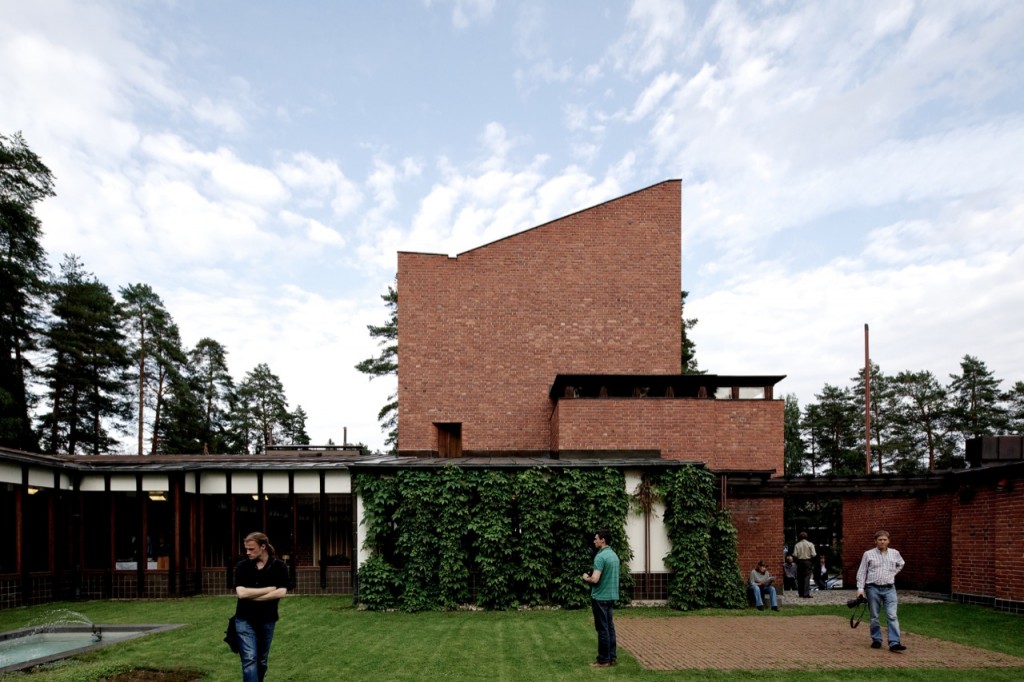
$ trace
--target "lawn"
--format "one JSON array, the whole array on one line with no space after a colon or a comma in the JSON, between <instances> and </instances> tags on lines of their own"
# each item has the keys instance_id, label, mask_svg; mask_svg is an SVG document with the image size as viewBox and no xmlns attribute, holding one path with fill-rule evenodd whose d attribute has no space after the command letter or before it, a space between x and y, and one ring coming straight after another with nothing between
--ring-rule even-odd
<instances>
[{"instance_id":1,"label":"lawn","mask_svg":"<svg viewBox=\"0 0 1024 682\"><path fill-rule=\"evenodd\" d=\"M600 677L643 680L781 680L802 682L855 679L906 681L1018 680L1024 678L1024 669L914 670L865 669L835 672L656 672L643 670L621 646L618 668L597 670L587 667L595 652L595 636L589 611L544 610L524 612L375 613L355 610L349 597L294 596L283 601L267 680L592 680ZM0 632L42 622L57 609L73 609L97 623L184 623L188 627L115 645L80 657L5 676L4 680L91 682L133 669L188 670L209 681L240 679L239 661L221 640L228 616L234 611L233 597L197 597L177 600L99 601L51 604L0 611ZM901 604L900 615L904 628L919 634L1024 657L1024 623L1019 616L964 604ZM688 614L658 608L619 610L616 618L666 616L685 618L703 615L759 615L753 611L711 611ZM821 606L786 610L768 617L781 619L798 615L829 614L843 616L833 607ZM809 642L808 646L819 646L827 656L828 642Z\"/></svg>"}]
</instances>

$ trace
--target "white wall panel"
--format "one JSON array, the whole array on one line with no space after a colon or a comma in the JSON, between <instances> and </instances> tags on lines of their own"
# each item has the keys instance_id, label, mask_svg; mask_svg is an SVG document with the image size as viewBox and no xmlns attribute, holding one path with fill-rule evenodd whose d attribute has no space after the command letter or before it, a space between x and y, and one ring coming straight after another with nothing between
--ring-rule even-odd
<instances>
[{"instance_id":1,"label":"white wall panel","mask_svg":"<svg viewBox=\"0 0 1024 682\"><path fill-rule=\"evenodd\" d=\"M350 472L346 471L327 471L325 477L325 489L328 494L335 493L351 493L351 477Z\"/></svg>"},{"instance_id":2,"label":"white wall panel","mask_svg":"<svg viewBox=\"0 0 1024 682\"><path fill-rule=\"evenodd\" d=\"M22 470L20 466L8 463L0 463L0 482L5 483L21 484L22 480Z\"/></svg>"},{"instance_id":3,"label":"white wall panel","mask_svg":"<svg viewBox=\"0 0 1024 682\"><path fill-rule=\"evenodd\" d=\"M231 474L231 492L234 494L258 494L258 475L254 472L232 471Z\"/></svg>"},{"instance_id":4,"label":"white wall panel","mask_svg":"<svg viewBox=\"0 0 1024 682\"><path fill-rule=\"evenodd\" d=\"M216 472L200 472L200 488L201 494L225 494L227 491L227 473L220 471Z\"/></svg>"},{"instance_id":5,"label":"white wall panel","mask_svg":"<svg viewBox=\"0 0 1024 682\"><path fill-rule=\"evenodd\" d=\"M288 472L284 471L270 471L263 474L263 492L266 494L288 494L289 490Z\"/></svg>"},{"instance_id":6,"label":"white wall panel","mask_svg":"<svg viewBox=\"0 0 1024 682\"><path fill-rule=\"evenodd\" d=\"M294 474L294 490L296 494L319 494L320 490L320 480L319 473L314 471L301 471Z\"/></svg>"}]
</instances>

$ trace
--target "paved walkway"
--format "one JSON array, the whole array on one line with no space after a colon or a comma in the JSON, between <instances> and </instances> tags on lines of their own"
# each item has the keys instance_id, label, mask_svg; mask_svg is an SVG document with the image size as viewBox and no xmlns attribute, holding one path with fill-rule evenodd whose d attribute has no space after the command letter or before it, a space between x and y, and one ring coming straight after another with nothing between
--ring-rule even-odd
<instances>
[{"instance_id":1,"label":"paved walkway","mask_svg":"<svg viewBox=\"0 0 1024 682\"><path fill-rule=\"evenodd\" d=\"M763 614L740 616L694 616L659 618L630 618L628 609L615 614L618 644L636 657L642 667L655 670L682 670L705 669L728 670L824 670L884 667L905 668L957 668L1024 667L1024 659L915 634L912 625L904 624L903 643L909 648L900 653L871 649L867 615L857 629L851 629L846 601L856 596L854 591L837 590L814 594L809 600L794 596L779 603L784 612L799 606L833 604L843 608L834 615L781 616L766 609ZM900 592L901 603L935 601L924 594Z\"/></svg>"}]
</instances>

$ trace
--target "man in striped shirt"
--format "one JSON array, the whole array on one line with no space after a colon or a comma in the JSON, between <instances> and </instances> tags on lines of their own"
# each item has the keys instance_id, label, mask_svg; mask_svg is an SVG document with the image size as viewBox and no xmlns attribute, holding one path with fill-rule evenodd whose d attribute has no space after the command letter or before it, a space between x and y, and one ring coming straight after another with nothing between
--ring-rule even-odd
<instances>
[{"instance_id":1,"label":"man in striped shirt","mask_svg":"<svg viewBox=\"0 0 1024 682\"><path fill-rule=\"evenodd\" d=\"M899 552L889 546L890 539L888 531L880 530L875 533L875 548L864 552L856 577L857 583L858 597L867 597L870 616L870 633L872 640L871 647L877 649L882 648L881 630L879 618L880 608L884 606L886 615L889 651L900 652L907 648L900 642L900 632L897 613L898 601L894 583L896 574L904 567L905 563Z\"/></svg>"}]
</instances>

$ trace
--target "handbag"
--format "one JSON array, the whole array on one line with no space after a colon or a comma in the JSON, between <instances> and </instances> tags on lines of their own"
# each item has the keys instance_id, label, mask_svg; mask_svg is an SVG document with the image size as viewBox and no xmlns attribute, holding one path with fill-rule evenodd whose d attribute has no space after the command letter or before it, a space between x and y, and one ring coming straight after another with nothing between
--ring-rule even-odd
<instances>
[{"instance_id":1,"label":"handbag","mask_svg":"<svg viewBox=\"0 0 1024 682\"><path fill-rule=\"evenodd\" d=\"M225 634L224 641L229 647L232 652L236 654L240 652L238 633L236 627L236 620L233 615L228 621L228 625Z\"/></svg>"}]
</instances>

